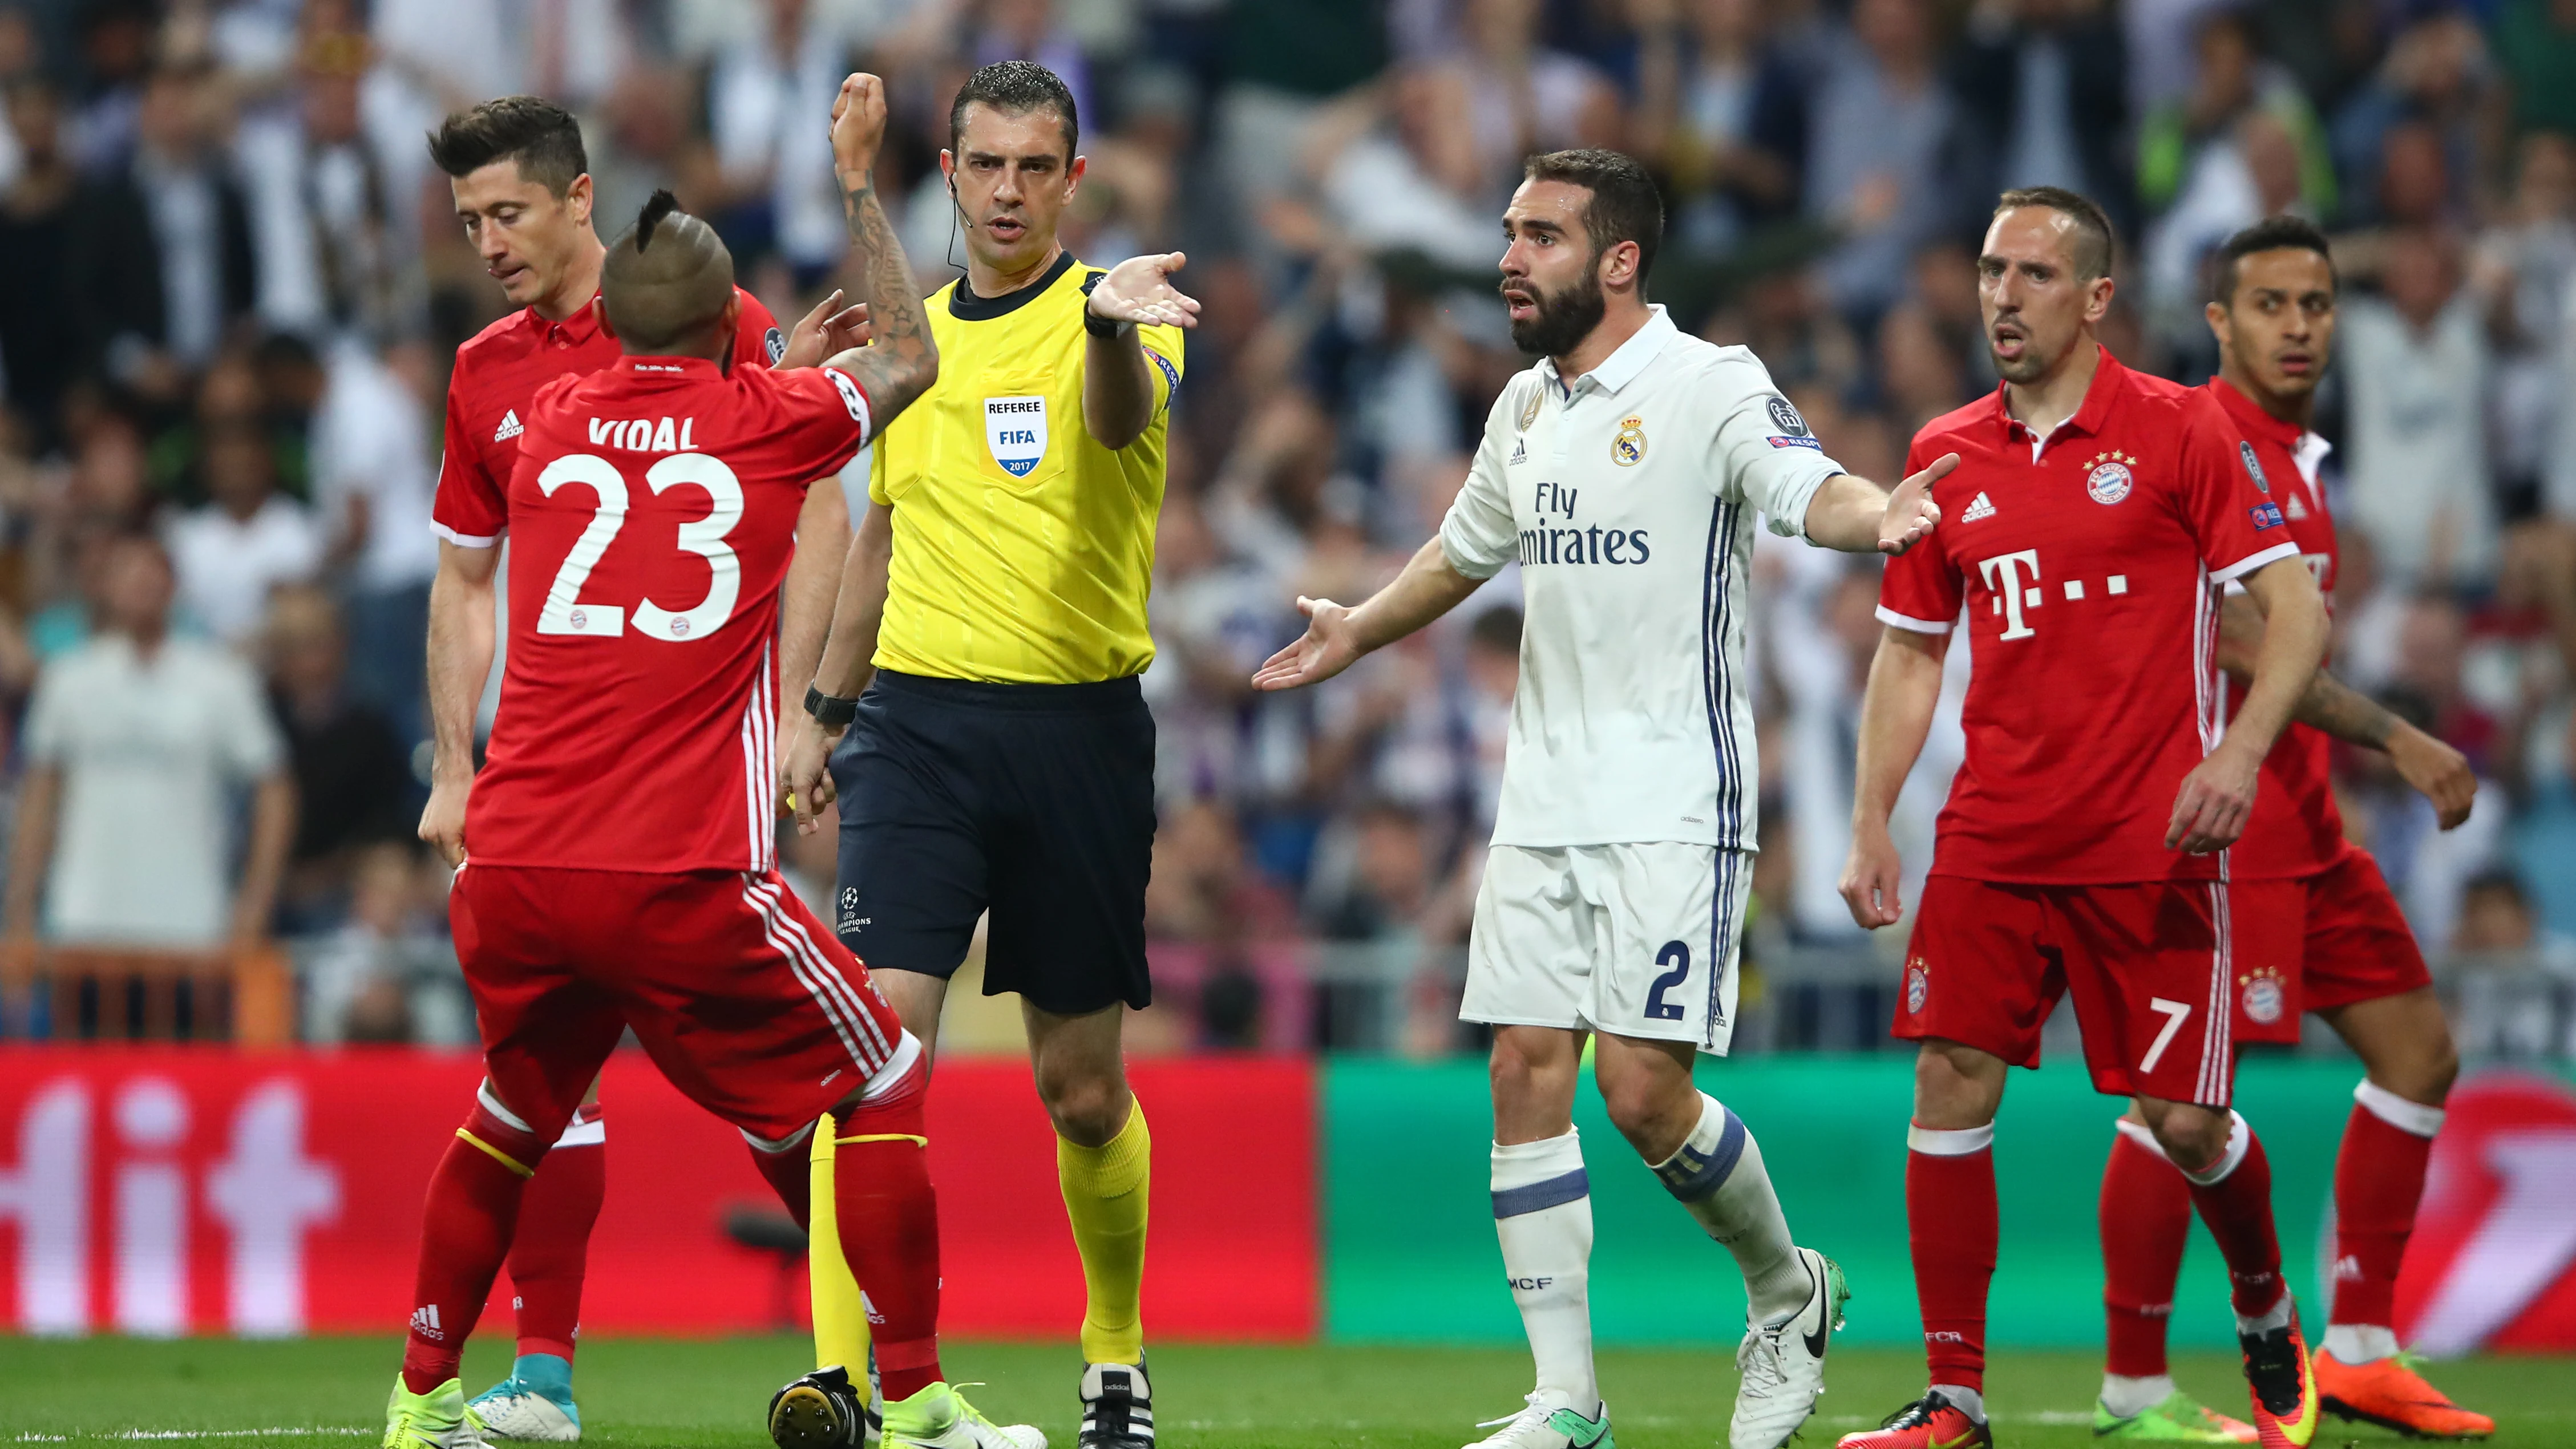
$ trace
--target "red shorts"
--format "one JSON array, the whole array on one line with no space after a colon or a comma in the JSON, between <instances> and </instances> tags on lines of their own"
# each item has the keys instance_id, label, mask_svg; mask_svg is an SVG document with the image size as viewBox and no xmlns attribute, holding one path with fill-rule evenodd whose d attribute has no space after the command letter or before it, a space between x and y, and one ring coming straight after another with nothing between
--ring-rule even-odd
<instances>
[{"instance_id":1,"label":"red shorts","mask_svg":"<svg viewBox=\"0 0 2576 1449\"><path fill-rule=\"evenodd\" d=\"M858 962L772 872L633 873L470 864L456 875L449 903L454 941L475 1006L490 1078L503 1102L545 1141L553 1139L629 1026L661 1070L684 1094L747 1133L772 1141L792 1137L865 1083L893 1056L903 1029Z\"/></svg>"},{"instance_id":2,"label":"red shorts","mask_svg":"<svg viewBox=\"0 0 2576 1449\"><path fill-rule=\"evenodd\" d=\"M2235 884L2235 1037L2238 1042L2297 1043L2301 1015L2429 987L2431 976L2412 932L2372 856L2349 845L2335 861L2315 874L2290 880ZM2257 893L2279 892L2279 896L2258 900Z\"/></svg>"},{"instance_id":3,"label":"red shorts","mask_svg":"<svg viewBox=\"0 0 2576 1449\"><path fill-rule=\"evenodd\" d=\"M1893 1032L1900 1039L1945 1038L1987 1051L2016 1066L2038 1066L2042 1028L2061 994L2072 993L2091 1075L2099 1091L2224 1107L2232 1094L2228 956L2222 924L2230 905L2226 886L2194 882L2067 886L2008 884L1937 875L1927 878L1913 931Z\"/></svg>"}]
</instances>

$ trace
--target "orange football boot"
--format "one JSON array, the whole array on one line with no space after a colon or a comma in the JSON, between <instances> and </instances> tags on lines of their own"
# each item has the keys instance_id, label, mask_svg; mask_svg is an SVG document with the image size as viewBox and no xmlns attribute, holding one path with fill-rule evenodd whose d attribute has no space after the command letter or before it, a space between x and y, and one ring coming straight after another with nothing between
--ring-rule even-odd
<instances>
[{"instance_id":1,"label":"orange football boot","mask_svg":"<svg viewBox=\"0 0 2576 1449\"><path fill-rule=\"evenodd\" d=\"M2249 1385L2253 1422L2261 1449L2304 1449L2314 1435L2321 1416L2318 1386L2294 1307L2287 1325L2261 1334L2239 1334L2245 1374Z\"/></svg>"},{"instance_id":2,"label":"orange football boot","mask_svg":"<svg viewBox=\"0 0 2576 1449\"><path fill-rule=\"evenodd\" d=\"M1994 1442L1989 1425L1972 1419L1936 1391L1892 1414L1879 1429L1846 1434L1837 1442L1837 1449L1992 1449Z\"/></svg>"},{"instance_id":3,"label":"orange football boot","mask_svg":"<svg viewBox=\"0 0 2576 1449\"><path fill-rule=\"evenodd\" d=\"M2496 1427L2493 1418L2460 1408L2419 1374L2415 1357L2401 1353L2357 1365L2343 1363L2325 1350L2314 1357L2314 1374L2324 1409L2341 1417L2389 1428L2414 1439L2488 1439Z\"/></svg>"}]
</instances>

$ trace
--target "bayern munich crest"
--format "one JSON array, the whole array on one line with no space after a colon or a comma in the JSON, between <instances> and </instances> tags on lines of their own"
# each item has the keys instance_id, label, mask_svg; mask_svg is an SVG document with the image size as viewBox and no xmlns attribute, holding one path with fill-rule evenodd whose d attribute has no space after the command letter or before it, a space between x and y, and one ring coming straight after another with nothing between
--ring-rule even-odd
<instances>
[{"instance_id":1,"label":"bayern munich crest","mask_svg":"<svg viewBox=\"0 0 2576 1449\"><path fill-rule=\"evenodd\" d=\"M2114 505L2124 500L2132 491L2134 478L2129 466L2139 461L2133 456L2115 451L2097 455L2087 479L2087 492L2094 500L2105 505Z\"/></svg>"},{"instance_id":2,"label":"bayern munich crest","mask_svg":"<svg viewBox=\"0 0 2576 1449\"><path fill-rule=\"evenodd\" d=\"M1906 1011L1910 1014L1918 1014L1923 1010L1928 994L1928 972L1922 959L1918 957L1909 965L1906 975Z\"/></svg>"},{"instance_id":3,"label":"bayern munich crest","mask_svg":"<svg viewBox=\"0 0 2576 1449\"><path fill-rule=\"evenodd\" d=\"M2286 1005L2286 994L2280 973L2272 968L2260 968L2241 979L2241 1003L2244 1014L2251 1022L2268 1026L2280 1020Z\"/></svg>"}]
</instances>

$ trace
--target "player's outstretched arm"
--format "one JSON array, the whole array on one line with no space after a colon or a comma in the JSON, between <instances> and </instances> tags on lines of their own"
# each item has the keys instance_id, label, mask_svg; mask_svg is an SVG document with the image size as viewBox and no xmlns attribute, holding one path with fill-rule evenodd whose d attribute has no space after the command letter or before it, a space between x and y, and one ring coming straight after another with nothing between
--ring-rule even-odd
<instances>
[{"instance_id":1,"label":"player's outstretched arm","mask_svg":"<svg viewBox=\"0 0 2576 1449\"><path fill-rule=\"evenodd\" d=\"M1174 287L1169 278L1186 263L1183 252L1132 257L1108 271L1093 287L1086 301L1086 318L1118 324L1113 332L1091 331L1087 339L1083 400L1084 424L1094 440L1111 449L1122 449L1143 435L1153 420L1155 402L1151 368L1135 329L1139 325L1195 326L1200 304Z\"/></svg>"},{"instance_id":2,"label":"player's outstretched arm","mask_svg":"<svg viewBox=\"0 0 2576 1449\"><path fill-rule=\"evenodd\" d=\"M451 867L465 859L464 822L466 805L474 775L473 732L475 713L494 658L496 621L494 586L498 547L473 548L441 541L439 566L431 588L427 650L427 687L434 748L431 793L418 827L418 837L434 846Z\"/></svg>"},{"instance_id":3,"label":"player's outstretched arm","mask_svg":"<svg viewBox=\"0 0 2576 1449\"><path fill-rule=\"evenodd\" d=\"M2311 684L2328 639L2328 618L2313 575L2299 558L2279 558L2243 578L2244 589L2267 621L2245 702L2219 744L2187 776L2177 796L2166 839L2167 847L2201 854L2231 845L2241 834L2254 802L2260 764Z\"/></svg>"},{"instance_id":4,"label":"player's outstretched arm","mask_svg":"<svg viewBox=\"0 0 2576 1449\"><path fill-rule=\"evenodd\" d=\"M863 692L869 679L887 592L892 548L891 505L871 504L845 556L827 636L813 676L813 688L830 697L853 700ZM826 727L799 705L794 707L794 725L781 758L779 787L782 807L794 813L799 834L810 834L820 826L816 815L836 794L827 766L829 755L847 727Z\"/></svg>"},{"instance_id":5,"label":"player's outstretched arm","mask_svg":"<svg viewBox=\"0 0 2576 1449\"><path fill-rule=\"evenodd\" d=\"M879 432L936 381L939 360L908 260L873 185L873 165L887 119L884 83L874 75L854 74L846 78L834 105L831 136L836 172L843 193L845 220L854 246L850 265L860 275L873 346L842 351L829 361L858 381L870 404L872 432Z\"/></svg>"},{"instance_id":6,"label":"player's outstretched arm","mask_svg":"<svg viewBox=\"0 0 2576 1449\"><path fill-rule=\"evenodd\" d=\"M1949 635L1886 625L1869 673L1859 722L1851 846L1839 889L1857 924L1868 930L1895 923L1902 915L1900 858L1887 829L1894 804L1928 736L1940 692Z\"/></svg>"},{"instance_id":7,"label":"player's outstretched arm","mask_svg":"<svg viewBox=\"0 0 2576 1449\"><path fill-rule=\"evenodd\" d=\"M1821 546L1847 552L1877 552L1891 556L1902 554L1929 535L1940 520L1940 509L1930 496L1931 486L1958 465L1958 454L1944 454L1890 491L1856 475L1838 474L1826 481L1812 496L1801 528L1807 538Z\"/></svg>"},{"instance_id":8,"label":"player's outstretched arm","mask_svg":"<svg viewBox=\"0 0 2576 1449\"><path fill-rule=\"evenodd\" d=\"M1473 593L1483 580L1465 575L1450 564L1438 537L1424 543L1396 579L1355 609L1324 599L1298 597L1297 606L1311 620L1304 636L1271 656L1252 676L1252 685L1261 690L1280 690L1317 683L1343 671L1363 655L1427 626Z\"/></svg>"},{"instance_id":9,"label":"player's outstretched arm","mask_svg":"<svg viewBox=\"0 0 2576 1449\"><path fill-rule=\"evenodd\" d=\"M2342 741L2386 753L2401 778L2435 805L2439 828L2450 831L2471 818L2478 781L2465 756L2320 667L2294 710L2293 719ZM2249 596L2231 593L2222 602L2217 661L2239 684L2250 680L2265 632L2264 615Z\"/></svg>"}]
</instances>

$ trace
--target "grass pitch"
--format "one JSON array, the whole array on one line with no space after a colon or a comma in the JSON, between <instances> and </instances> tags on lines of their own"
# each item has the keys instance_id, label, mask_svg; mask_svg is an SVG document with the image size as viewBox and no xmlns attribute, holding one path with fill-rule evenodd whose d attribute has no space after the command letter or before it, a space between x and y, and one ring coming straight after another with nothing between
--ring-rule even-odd
<instances>
[{"instance_id":1,"label":"grass pitch","mask_svg":"<svg viewBox=\"0 0 2576 1449\"><path fill-rule=\"evenodd\" d=\"M245 1449L356 1449L376 1441L400 1341L372 1336L272 1343L0 1340L0 1444L123 1445L144 1441L222 1440ZM1458 1449L1477 1421L1514 1410L1529 1373L1519 1349L1334 1346L1278 1348L1168 1345L1153 1354L1162 1442L1174 1449ZM611 1449L766 1449L760 1416L770 1391L807 1365L808 1340L779 1337L699 1341L604 1339L583 1348L577 1380L589 1444ZM1737 1374L1723 1353L1607 1350L1600 1367L1622 1449L1703 1449L1723 1441ZM2460 1400L2500 1419L2495 1444L2513 1449L2576 1449L2576 1359L2482 1359L2439 1366L2433 1377ZM2086 1444L2099 1359L2091 1353L2002 1353L1988 1381L1999 1445L2009 1449L2071 1449ZM1076 1358L1072 1345L962 1342L944 1351L952 1378L988 1381L971 1396L996 1419L1037 1423L1061 1449L1073 1438ZM1868 1426L1920 1390L1920 1358L1909 1352L1853 1348L1834 1352L1830 1392L1801 1443L1827 1447L1843 1431ZM2210 1354L2177 1358L2181 1383L2214 1405L2242 1413L2242 1389L2232 1361ZM468 1354L468 1392L486 1386L507 1369L506 1337ZM2391 1433L2328 1421L2316 1446L2398 1442Z\"/></svg>"}]
</instances>

